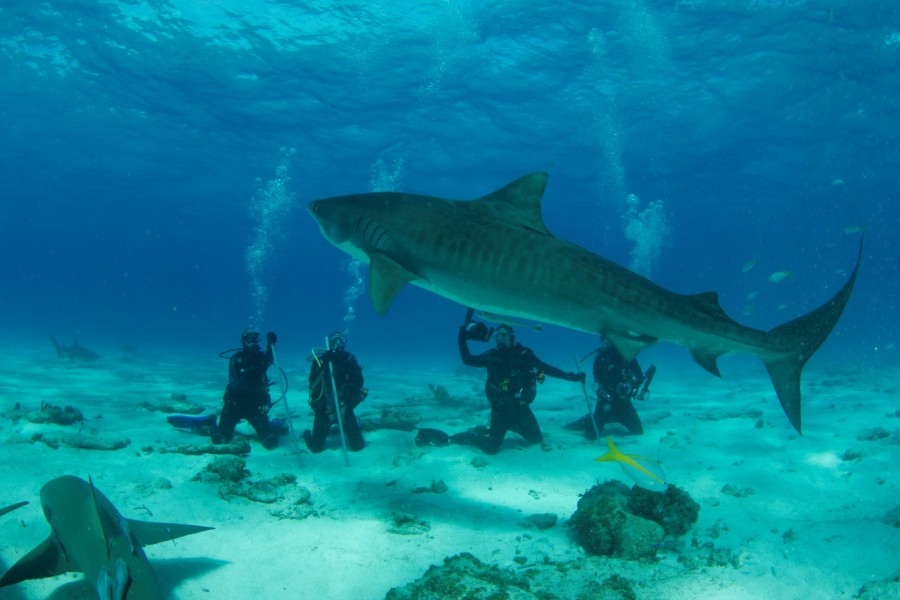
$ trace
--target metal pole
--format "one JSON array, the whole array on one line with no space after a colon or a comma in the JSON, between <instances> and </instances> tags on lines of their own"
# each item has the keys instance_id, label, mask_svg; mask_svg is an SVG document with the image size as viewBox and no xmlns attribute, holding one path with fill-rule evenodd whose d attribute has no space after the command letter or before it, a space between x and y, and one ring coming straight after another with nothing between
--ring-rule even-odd
<instances>
[{"instance_id":1,"label":"metal pole","mask_svg":"<svg viewBox=\"0 0 900 600\"><path fill-rule=\"evenodd\" d=\"M585 400L588 413L587 417L593 425L598 441L602 442L599 429L594 416L586 389L586 385L584 381L582 381L581 386ZM581 367L581 363L578 361L577 356L573 356L576 364L577 373L582 373Z\"/></svg>"},{"instance_id":2,"label":"metal pole","mask_svg":"<svg viewBox=\"0 0 900 600\"><path fill-rule=\"evenodd\" d=\"M287 400L286 390L282 395L281 399L283 402L285 415L287 422L291 439L300 464L302 468L301 452L297 436L293 426L292 419ZM281 370L278 364L277 356L275 346L271 344L271 348L273 359L273 364L280 372Z\"/></svg>"},{"instance_id":3,"label":"metal pole","mask_svg":"<svg viewBox=\"0 0 900 600\"><path fill-rule=\"evenodd\" d=\"M349 456L345 434L343 428L343 421L340 409L340 405L333 372L332 361L328 360L328 372L333 393L334 407L342 445L345 466L350 466ZM326 349L330 351L330 339L326 336Z\"/></svg>"}]
</instances>

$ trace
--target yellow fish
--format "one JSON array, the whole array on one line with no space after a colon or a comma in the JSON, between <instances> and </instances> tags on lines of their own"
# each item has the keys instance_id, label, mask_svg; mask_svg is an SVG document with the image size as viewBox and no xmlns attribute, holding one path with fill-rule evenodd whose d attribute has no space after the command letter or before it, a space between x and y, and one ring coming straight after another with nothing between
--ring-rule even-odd
<instances>
[{"instance_id":1,"label":"yellow fish","mask_svg":"<svg viewBox=\"0 0 900 600\"><path fill-rule=\"evenodd\" d=\"M607 435L608 452L602 456L595 459L596 462L617 462L625 473L634 481L637 486L652 491L662 492L667 489L666 477L660 465L654 460L643 456L622 454Z\"/></svg>"},{"instance_id":2,"label":"yellow fish","mask_svg":"<svg viewBox=\"0 0 900 600\"><path fill-rule=\"evenodd\" d=\"M752 269L757 264L758 260L757 256L754 255L752 259L746 262L742 268L742 273L746 273Z\"/></svg>"},{"instance_id":3,"label":"yellow fish","mask_svg":"<svg viewBox=\"0 0 900 600\"><path fill-rule=\"evenodd\" d=\"M769 282L777 283L781 282L793 276L793 273L790 271L779 271L771 274L768 278Z\"/></svg>"}]
</instances>

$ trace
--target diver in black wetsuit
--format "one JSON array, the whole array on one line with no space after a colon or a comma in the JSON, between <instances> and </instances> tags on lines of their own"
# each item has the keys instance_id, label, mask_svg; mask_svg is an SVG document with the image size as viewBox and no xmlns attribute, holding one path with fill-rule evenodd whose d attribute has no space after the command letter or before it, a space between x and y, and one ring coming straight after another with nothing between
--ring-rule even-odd
<instances>
[{"instance_id":1,"label":"diver in black wetsuit","mask_svg":"<svg viewBox=\"0 0 900 600\"><path fill-rule=\"evenodd\" d=\"M338 396L342 422L348 448L353 451L360 451L366 447L359 422L353 411L365 398L368 392L364 385L362 369L354 355L346 350L347 339L340 331L334 331L329 338L329 349L320 355L311 356L312 363L309 378L309 403L315 414L312 430L304 430L303 437L311 453L319 453L324 450L326 439L332 424L337 422L332 386L332 375Z\"/></svg>"},{"instance_id":2,"label":"diver in black wetsuit","mask_svg":"<svg viewBox=\"0 0 900 600\"><path fill-rule=\"evenodd\" d=\"M255 430L265 448L271 450L278 446L277 436L272 430L268 417L268 413L272 403L269 391L270 383L267 376L267 369L274 361L273 348L277 341L276 333L267 332L267 347L265 353L259 348L260 333L251 329L243 331L241 338L242 348L231 356L229 363L229 380L223 398L223 406L217 426L212 427L212 441L216 444L231 441L235 427L240 420L246 419Z\"/></svg>"},{"instance_id":3,"label":"diver in black wetsuit","mask_svg":"<svg viewBox=\"0 0 900 600\"><path fill-rule=\"evenodd\" d=\"M536 395L536 384L543 381L545 375L570 381L584 381L584 373L565 372L540 360L532 350L515 341L514 329L504 324L499 326L493 334L496 343L496 347L478 355L473 355L468 348L468 340L488 341L492 334L482 322L473 322L471 309L458 333L458 346L463 363L470 366L487 368L485 392L491 407L489 428L480 427L448 437L438 430L421 429L416 440L419 445L431 444L440 445L447 442L475 445L488 454L497 454L508 430L517 433L531 444L543 443L543 435L530 406Z\"/></svg>"},{"instance_id":4,"label":"diver in black wetsuit","mask_svg":"<svg viewBox=\"0 0 900 600\"><path fill-rule=\"evenodd\" d=\"M587 439L595 440L598 432L602 433L605 426L610 423L617 423L623 425L631 435L643 435L643 426L633 403L634 399L644 399L656 370L653 365L644 373L636 359L627 362L621 353L608 341L601 337L601 344L597 350L593 364L594 388L598 399L593 415L596 425L596 430L587 415L567 425L567 429L583 431Z\"/></svg>"}]
</instances>

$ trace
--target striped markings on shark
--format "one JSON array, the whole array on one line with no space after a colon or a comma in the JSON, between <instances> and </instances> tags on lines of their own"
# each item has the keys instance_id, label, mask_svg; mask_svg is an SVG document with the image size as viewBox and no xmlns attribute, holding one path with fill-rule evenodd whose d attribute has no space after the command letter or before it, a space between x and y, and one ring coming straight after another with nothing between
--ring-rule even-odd
<instances>
[{"instance_id":1,"label":"striped markings on shark","mask_svg":"<svg viewBox=\"0 0 900 600\"><path fill-rule=\"evenodd\" d=\"M479 311L564 327L606 337L629 362L643 349L663 339L686 347L699 366L720 377L716 359L729 352L746 352L758 356L764 364L786 416L796 431L801 432L800 376L804 365L830 334L849 300L862 257L862 238L853 271L843 287L830 300L814 311L767 331L747 327L730 318L721 307L716 293L678 294L581 247L553 236L543 222L540 203L547 183L547 173L531 173L482 198L466 201L394 192L363 193L312 201L307 208L329 242L370 266L368 292L377 313L384 315L403 287L409 283Z\"/></svg>"},{"instance_id":2,"label":"striped markings on shark","mask_svg":"<svg viewBox=\"0 0 900 600\"><path fill-rule=\"evenodd\" d=\"M163 595L142 547L212 529L211 527L170 523L155 523L125 518L93 483L73 476L62 476L47 482L40 490L41 506L51 531L47 538L12 566L0 580L0 588L27 580L54 576L68 572L82 572L93 586L101 600L161 600Z\"/></svg>"}]
</instances>

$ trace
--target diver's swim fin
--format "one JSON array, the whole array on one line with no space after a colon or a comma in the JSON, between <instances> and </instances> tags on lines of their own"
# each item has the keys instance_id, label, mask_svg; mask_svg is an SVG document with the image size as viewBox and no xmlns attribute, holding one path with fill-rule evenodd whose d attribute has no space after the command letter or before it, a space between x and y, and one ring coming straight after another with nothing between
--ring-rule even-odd
<instances>
[{"instance_id":1,"label":"diver's swim fin","mask_svg":"<svg viewBox=\"0 0 900 600\"><path fill-rule=\"evenodd\" d=\"M415 439L416 445L420 447L427 446L447 446L450 442L450 437L446 432L431 428L420 428Z\"/></svg>"},{"instance_id":2,"label":"diver's swim fin","mask_svg":"<svg viewBox=\"0 0 900 600\"><path fill-rule=\"evenodd\" d=\"M210 427L214 425L216 420L216 415L171 415L167 416L167 421L176 428L194 431L202 427Z\"/></svg>"},{"instance_id":3,"label":"diver's swim fin","mask_svg":"<svg viewBox=\"0 0 900 600\"><path fill-rule=\"evenodd\" d=\"M216 421L216 415L212 414L208 415L171 415L167 416L167 421L173 426L177 428L205 434L205 432L197 431L203 428L211 428L215 427ZM287 421L284 417L270 419L270 429L276 434L280 435L288 431Z\"/></svg>"}]
</instances>

